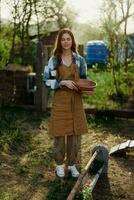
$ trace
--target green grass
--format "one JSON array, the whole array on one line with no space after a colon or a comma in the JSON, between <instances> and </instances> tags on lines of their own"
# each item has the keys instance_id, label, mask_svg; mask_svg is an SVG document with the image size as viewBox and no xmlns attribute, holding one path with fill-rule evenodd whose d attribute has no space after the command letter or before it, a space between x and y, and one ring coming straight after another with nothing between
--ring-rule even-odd
<instances>
[{"instance_id":1,"label":"green grass","mask_svg":"<svg viewBox=\"0 0 134 200\"><path fill-rule=\"evenodd\" d=\"M0 142L2 145L2 141L6 142L11 146L13 146L15 141L18 143L16 144L22 143L25 139L25 142L29 142L27 140L28 128L26 127L22 127L22 124L26 123L27 127L30 123L32 126L31 128L37 127L36 126L41 124L42 119L45 115L41 113L38 113L34 111L32 112L31 110L20 108L22 107L10 106L3 106L5 107L0 106Z\"/></svg>"},{"instance_id":2,"label":"green grass","mask_svg":"<svg viewBox=\"0 0 134 200\"><path fill-rule=\"evenodd\" d=\"M97 83L97 88L96 86L95 92L93 96L84 96L84 106L88 108L96 108L100 109L107 108L111 109L118 108L123 108L127 102L131 94L133 76L132 72L127 74L116 72L116 77L120 91L121 91L120 96L116 94L115 88L112 75L108 70L102 71L103 70L93 69L88 69L88 77L93 80Z\"/></svg>"},{"instance_id":3,"label":"green grass","mask_svg":"<svg viewBox=\"0 0 134 200\"><path fill-rule=\"evenodd\" d=\"M32 192L33 187L35 192L36 185L40 185L41 190L43 188L42 183L40 183L40 180L44 180L44 175L41 173L45 173L45 169L53 167L52 152L51 147L52 143L47 134L46 133L47 127L47 123L45 119L46 115L42 113L38 113L35 111L24 109L17 107L0 107L0 155L1 159L0 164L0 200L19 200L23 199L23 193L25 199L28 195L30 196ZM28 189L28 194L26 193Z\"/></svg>"},{"instance_id":4,"label":"green grass","mask_svg":"<svg viewBox=\"0 0 134 200\"><path fill-rule=\"evenodd\" d=\"M24 132L21 127L21 119L25 120L27 120L23 118L24 112L20 108L14 107L8 107L6 108L0 107L0 122L1 120L0 129L0 148L7 152L11 148L12 150L16 150L17 147L25 141L25 143L27 143L29 139L28 134L26 131Z\"/></svg>"}]
</instances>

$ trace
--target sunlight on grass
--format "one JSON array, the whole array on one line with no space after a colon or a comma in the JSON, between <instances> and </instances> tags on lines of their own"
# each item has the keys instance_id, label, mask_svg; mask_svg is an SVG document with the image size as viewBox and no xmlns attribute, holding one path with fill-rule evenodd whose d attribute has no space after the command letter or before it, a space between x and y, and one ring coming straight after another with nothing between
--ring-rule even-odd
<instances>
[{"instance_id":1,"label":"sunlight on grass","mask_svg":"<svg viewBox=\"0 0 134 200\"><path fill-rule=\"evenodd\" d=\"M94 69L88 69L88 77L93 80L97 83L97 88L96 86L95 92L93 96L84 96L84 107L87 108L99 108L97 109L107 108L111 109L116 108L120 108L123 106L122 102L114 101L111 97L114 93L115 95L115 89L112 74L108 71L105 70L105 71ZM123 76L119 75L117 77L118 82L120 82L120 88L121 90L124 94L124 98L128 98L130 96L131 92L131 85L132 83L131 78L130 76L122 75ZM131 83L131 84L130 85L128 81L130 81ZM123 96L122 99L123 101Z\"/></svg>"},{"instance_id":2,"label":"sunlight on grass","mask_svg":"<svg viewBox=\"0 0 134 200\"><path fill-rule=\"evenodd\" d=\"M55 165L53 147L53 139L48 136L48 127L50 116L47 116L42 113L40 115L33 111L27 110L19 110L10 107L8 108L3 108L2 113L3 118L1 117L0 147L1 151L0 152L1 161L0 168L0 200L20 200L24 199L35 200L33 199L42 200L44 199L49 200L65 199L73 186L76 180L67 177L64 181L60 181L55 175ZM90 149L93 144L101 144L111 147L132 138L133 130L133 120L122 120L111 118L96 116L91 116L88 120L88 134L82 136L81 145L81 170L85 167L91 155L90 153ZM127 191L126 195L131 198L132 194L129 192L133 184L133 180L130 181L130 176L132 175L133 159L120 158L117 160L110 159L109 177L110 183L113 190L111 194L117 196L117 192L116 188L122 188L122 193ZM86 190L79 199L87 198L87 194ZM102 200L105 200L107 195L104 190ZM130 186L122 184L129 181Z\"/></svg>"}]
</instances>

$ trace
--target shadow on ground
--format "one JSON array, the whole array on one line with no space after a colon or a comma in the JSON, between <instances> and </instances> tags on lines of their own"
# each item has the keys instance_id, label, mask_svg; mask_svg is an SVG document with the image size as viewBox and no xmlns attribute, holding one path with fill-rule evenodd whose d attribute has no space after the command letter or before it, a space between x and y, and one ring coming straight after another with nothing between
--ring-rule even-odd
<instances>
[{"instance_id":1,"label":"shadow on ground","mask_svg":"<svg viewBox=\"0 0 134 200\"><path fill-rule=\"evenodd\" d=\"M102 177L104 176L100 177L93 191L93 200L113 200L113 196L111 191L109 179L107 176Z\"/></svg>"},{"instance_id":2,"label":"shadow on ground","mask_svg":"<svg viewBox=\"0 0 134 200\"><path fill-rule=\"evenodd\" d=\"M53 181L51 181L48 185L49 190L47 196L46 195L46 200L66 200L68 195L69 194L77 179L76 178L72 178L69 174L69 176L65 176L67 177L61 179L61 178L56 177Z\"/></svg>"},{"instance_id":3,"label":"shadow on ground","mask_svg":"<svg viewBox=\"0 0 134 200\"><path fill-rule=\"evenodd\" d=\"M132 134L134 131L134 120L130 119L121 119L112 117L100 116L101 115L93 116L91 115L88 119L88 121L92 128L102 130L104 134L110 133L114 135L119 135L121 137L126 138L126 140L130 139L132 140L134 139L134 135Z\"/></svg>"}]
</instances>

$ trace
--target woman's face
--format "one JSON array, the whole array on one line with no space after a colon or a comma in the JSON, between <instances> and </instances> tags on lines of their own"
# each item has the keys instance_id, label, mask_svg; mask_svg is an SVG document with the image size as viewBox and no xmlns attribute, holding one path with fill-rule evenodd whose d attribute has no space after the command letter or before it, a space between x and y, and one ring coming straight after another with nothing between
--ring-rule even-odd
<instances>
[{"instance_id":1,"label":"woman's face","mask_svg":"<svg viewBox=\"0 0 134 200\"><path fill-rule=\"evenodd\" d=\"M68 50L71 49L72 44L72 40L71 36L67 33L64 33L62 36L61 41L61 45L64 50Z\"/></svg>"}]
</instances>

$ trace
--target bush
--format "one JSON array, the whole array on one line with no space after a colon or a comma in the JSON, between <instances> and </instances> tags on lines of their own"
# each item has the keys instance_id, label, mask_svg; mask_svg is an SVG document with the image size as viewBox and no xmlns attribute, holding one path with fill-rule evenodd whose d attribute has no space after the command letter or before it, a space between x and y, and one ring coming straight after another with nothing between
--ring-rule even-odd
<instances>
[{"instance_id":1,"label":"bush","mask_svg":"<svg viewBox=\"0 0 134 200\"><path fill-rule=\"evenodd\" d=\"M11 41L10 41L7 39L0 39L0 68L4 68L4 67L7 62L9 58L11 46Z\"/></svg>"},{"instance_id":2,"label":"bush","mask_svg":"<svg viewBox=\"0 0 134 200\"><path fill-rule=\"evenodd\" d=\"M85 107L89 108L89 107L101 109L106 108L114 109L115 108L123 108L125 104L128 100L131 95L132 89L132 85L134 78L134 76L132 72L125 73L122 71L121 70L116 72L116 79L119 91L118 93L116 92L113 79L112 73L108 70L103 71L98 69L89 69L88 72L88 77L93 80L97 82L97 86L95 92L96 93L92 96L84 96L84 101Z\"/></svg>"}]
</instances>

